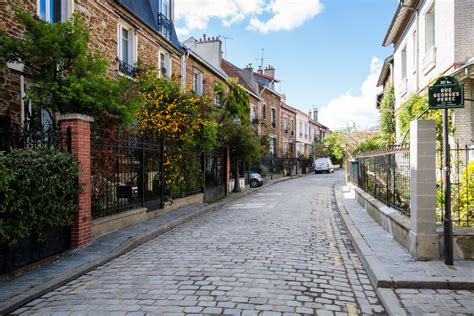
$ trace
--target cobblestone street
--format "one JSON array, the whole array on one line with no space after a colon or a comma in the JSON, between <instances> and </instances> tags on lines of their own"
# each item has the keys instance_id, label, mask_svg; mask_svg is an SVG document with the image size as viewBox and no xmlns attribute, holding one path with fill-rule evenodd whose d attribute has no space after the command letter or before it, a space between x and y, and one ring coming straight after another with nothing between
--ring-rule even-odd
<instances>
[{"instance_id":1,"label":"cobblestone street","mask_svg":"<svg viewBox=\"0 0 474 316\"><path fill-rule=\"evenodd\" d=\"M232 203L217 211L192 221L145 244L99 268L41 297L16 311L20 314L40 313L44 315L52 313L93 314L127 314L131 315L158 314L224 314L247 315L311 314L326 315L384 314L384 310L333 208L332 186L341 178L338 174L328 175L312 175L294 180L279 183Z\"/></svg>"}]
</instances>

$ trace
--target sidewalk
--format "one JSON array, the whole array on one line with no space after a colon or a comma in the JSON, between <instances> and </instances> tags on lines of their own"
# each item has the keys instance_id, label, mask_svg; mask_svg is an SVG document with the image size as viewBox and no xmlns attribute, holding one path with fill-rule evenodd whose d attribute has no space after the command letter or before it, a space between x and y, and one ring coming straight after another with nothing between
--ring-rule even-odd
<instances>
[{"instance_id":1,"label":"sidewalk","mask_svg":"<svg viewBox=\"0 0 474 316\"><path fill-rule=\"evenodd\" d=\"M132 226L123 229L92 241L88 246L78 249L73 249L61 255L58 260L25 273L14 279L0 283L0 315L3 315L48 292L98 267L142 244L180 225L197 217L213 211L244 196L257 192L269 186L293 178L283 177L273 180L267 180L263 186L255 189L247 188L243 191L238 193L233 193L223 200L210 204L195 204L180 208L165 214L157 218Z\"/></svg>"},{"instance_id":2,"label":"sidewalk","mask_svg":"<svg viewBox=\"0 0 474 316\"><path fill-rule=\"evenodd\" d=\"M354 193L349 191L345 186L341 190L336 190L338 208L348 232L373 284L377 287L381 299L389 312L398 315L407 312L413 315L421 315L429 313L450 314L471 314L474 309L474 261L456 261L453 267L446 266L443 261L415 261L406 250L385 231L355 200Z\"/></svg>"}]
</instances>

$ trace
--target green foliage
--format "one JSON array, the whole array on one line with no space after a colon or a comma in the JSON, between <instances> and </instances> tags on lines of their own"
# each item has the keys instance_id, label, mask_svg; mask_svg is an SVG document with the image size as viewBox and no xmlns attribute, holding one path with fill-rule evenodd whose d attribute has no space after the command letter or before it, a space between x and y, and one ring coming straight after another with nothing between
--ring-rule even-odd
<instances>
[{"instance_id":1,"label":"green foliage","mask_svg":"<svg viewBox=\"0 0 474 316\"><path fill-rule=\"evenodd\" d=\"M454 202L453 210L458 211L458 218L462 221L466 221L473 218L474 202L474 161L471 161L468 166L462 169L462 173L458 189L454 193L454 195L452 199Z\"/></svg>"},{"instance_id":2,"label":"green foliage","mask_svg":"<svg viewBox=\"0 0 474 316\"><path fill-rule=\"evenodd\" d=\"M78 210L77 200L80 189L75 179L78 174L78 164L70 155L53 148L42 147L35 149L29 149L15 150L9 153L0 153L0 243L11 243L18 239L40 233L43 229L71 225L74 213Z\"/></svg>"},{"instance_id":3,"label":"green foliage","mask_svg":"<svg viewBox=\"0 0 474 316\"><path fill-rule=\"evenodd\" d=\"M386 147L386 143L384 138L380 134L376 133L367 138L361 143L360 143L356 149L355 148L354 154L370 151L378 150L382 149Z\"/></svg>"},{"instance_id":4,"label":"green foliage","mask_svg":"<svg viewBox=\"0 0 474 316\"><path fill-rule=\"evenodd\" d=\"M234 158L248 162L253 161L258 159L260 155L260 143L257 135L255 130L248 125L242 124L236 124L229 120L225 120L221 126L220 133L221 131L221 137L223 144L230 146L233 152L232 155Z\"/></svg>"},{"instance_id":5,"label":"green foliage","mask_svg":"<svg viewBox=\"0 0 474 316\"><path fill-rule=\"evenodd\" d=\"M324 148L324 152L326 152L331 156L331 160L334 162L338 162L342 161L345 157L344 149L342 147L342 137L341 133L337 132L332 132L332 133L325 137L323 141Z\"/></svg>"},{"instance_id":6,"label":"green foliage","mask_svg":"<svg viewBox=\"0 0 474 316\"><path fill-rule=\"evenodd\" d=\"M17 10L15 15L25 29L24 36L20 38L10 35L4 31L0 31L0 54L5 62L11 62L22 63L32 86L27 92L27 99L34 101L35 105L46 109L51 112L68 113L79 113L92 116L100 121L104 116L118 124L123 124L131 122L137 109L133 96L133 82L124 78L113 79L107 74L108 64L106 59L102 57L98 51L92 53L88 47L90 35L88 29L80 15L76 13L67 21L63 23L49 23L35 18L26 12Z\"/></svg>"},{"instance_id":7,"label":"green foliage","mask_svg":"<svg viewBox=\"0 0 474 316\"><path fill-rule=\"evenodd\" d=\"M396 132L395 113L395 101L394 90L393 86L390 86L385 93L380 106L380 112L381 116L380 119L380 129L383 140L387 145L395 143Z\"/></svg>"},{"instance_id":8,"label":"green foliage","mask_svg":"<svg viewBox=\"0 0 474 316\"><path fill-rule=\"evenodd\" d=\"M229 86L229 90L224 99L224 119L229 119L231 120L237 117L240 118L242 125L250 125L250 106L249 95L247 91L239 84L237 78L229 78L227 82Z\"/></svg>"},{"instance_id":9,"label":"green foliage","mask_svg":"<svg viewBox=\"0 0 474 316\"><path fill-rule=\"evenodd\" d=\"M410 122L414 120L426 110L429 108L428 103L427 97L423 97L416 94L408 99L401 107L399 115L400 128L403 136L408 130L410 126ZM442 139L443 111L437 110L430 110L421 118L424 119L432 120L436 121L437 127L437 138L440 143ZM449 124L449 128L450 132L453 132L453 128L451 116L452 116L452 111L449 111ZM409 139L409 135L407 135L407 139Z\"/></svg>"},{"instance_id":10,"label":"green foliage","mask_svg":"<svg viewBox=\"0 0 474 316\"><path fill-rule=\"evenodd\" d=\"M271 138L266 134L262 134L259 138L260 148L260 152L261 156L269 156L270 154L270 144Z\"/></svg>"}]
</instances>

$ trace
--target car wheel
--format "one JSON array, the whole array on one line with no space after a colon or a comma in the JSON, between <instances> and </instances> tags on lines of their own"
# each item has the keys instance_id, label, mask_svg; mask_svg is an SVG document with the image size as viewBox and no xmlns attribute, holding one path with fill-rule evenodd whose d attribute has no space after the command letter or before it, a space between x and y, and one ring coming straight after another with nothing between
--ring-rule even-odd
<instances>
[{"instance_id":1,"label":"car wheel","mask_svg":"<svg viewBox=\"0 0 474 316\"><path fill-rule=\"evenodd\" d=\"M255 188L259 186L259 181L256 179L252 179L250 182L250 187Z\"/></svg>"}]
</instances>

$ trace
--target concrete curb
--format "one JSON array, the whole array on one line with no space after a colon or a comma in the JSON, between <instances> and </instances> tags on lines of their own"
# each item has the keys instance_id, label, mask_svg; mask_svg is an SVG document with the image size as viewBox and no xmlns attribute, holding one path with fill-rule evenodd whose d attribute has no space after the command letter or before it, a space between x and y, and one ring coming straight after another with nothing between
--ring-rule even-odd
<instances>
[{"instance_id":1,"label":"concrete curb","mask_svg":"<svg viewBox=\"0 0 474 316\"><path fill-rule=\"evenodd\" d=\"M385 308L390 315L407 315L393 289L403 288L422 289L440 289L463 290L474 290L474 278L468 277L462 279L458 278L426 277L415 278L413 277L407 278L390 276L366 242L353 222L343 203L343 197L339 187L335 189L337 208L343 223L355 249L368 275L371 282L376 289L380 299Z\"/></svg>"},{"instance_id":2,"label":"concrete curb","mask_svg":"<svg viewBox=\"0 0 474 316\"><path fill-rule=\"evenodd\" d=\"M0 315L6 315L35 299L101 266L133 249L179 226L196 218L212 212L225 205L233 202L248 195L257 193L261 190L278 183L293 179L298 177L277 179L267 185L258 188L250 189L241 192L236 196L231 196L182 217L174 220L155 229L150 230L135 237L131 238L122 244L113 251L103 256L102 258L80 266L67 273L52 279L40 285L34 287L21 294L18 294L4 301L0 302Z\"/></svg>"}]
</instances>

